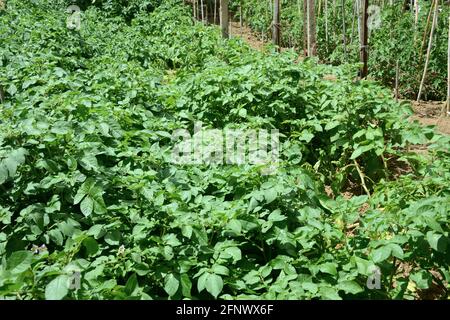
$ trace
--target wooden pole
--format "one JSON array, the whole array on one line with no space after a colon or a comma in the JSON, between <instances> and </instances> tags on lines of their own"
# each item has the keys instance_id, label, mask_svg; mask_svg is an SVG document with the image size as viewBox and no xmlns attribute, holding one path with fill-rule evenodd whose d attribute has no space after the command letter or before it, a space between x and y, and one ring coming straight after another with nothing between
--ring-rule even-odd
<instances>
[{"instance_id":1,"label":"wooden pole","mask_svg":"<svg viewBox=\"0 0 450 320\"><path fill-rule=\"evenodd\" d=\"M361 78L366 78L368 74L368 27L367 23L368 17L368 4L369 0L362 0L363 2L362 10L361 33L362 41L360 51L360 59L363 64L363 66L361 70Z\"/></svg>"},{"instance_id":2,"label":"wooden pole","mask_svg":"<svg viewBox=\"0 0 450 320\"><path fill-rule=\"evenodd\" d=\"M353 42L354 35L355 23L356 18L357 14L357 1L359 0L357 0L354 2L353 9L352 23L352 27L350 43L351 45Z\"/></svg>"},{"instance_id":3,"label":"wooden pole","mask_svg":"<svg viewBox=\"0 0 450 320\"><path fill-rule=\"evenodd\" d=\"M419 2L418 0L414 0L415 16L415 25L417 29L417 27L419 16Z\"/></svg>"},{"instance_id":4,"label":"wooden pole","mask_svg":"<svg viewBox=\"0 0 450 320\"><path fill-rule=\"evenodd\" d=\"M243 0L240 0L240 5L239 9L240 13L240 25L241 33L242 35L243 21Z\"/></svg>"},{"instance_id":5,"label":"wooden pole","mask_svg":"<svg viewBox=\"0 0 450 320\"><path fill-rule=\"evenodd\" d=\"M346 32L345 9L345 0L342 0L342 17L343 21L342 23L343 41L344 61L347 61L347 57L346 36Z\"/></svg>"},{"instance_id":6,"label":"wooden pole","mask_svg":"<svg viewBox=\"0 0 450 320\"><path fill-rule=\"evenodd\" d=\"M204 7L204 5L203 0L200 1L201 11L201 19L204 24L205 22Z\"/></svg>"},{"instance_id":7,"label":"wooden pole","mask_svg":"<svg viewBox=\"0 0 450 320\"><path fill-rule=\"evenodd\" d=\"M398 102L399 96L399 60L397 60L396 63L396 70L395 87L395 96L396 102Z\"/></svg>"},{"instance_id":8,"label":"wooden pole","mask_svg":"<svg viewBox=\"0 0 450 320\"><path fill-rule=\"evenodd\" d=\"M0 103L3 103L5 98L5 95L2 87L0 84Z\"/></svg>"},{"instance_id":9,"label":"wooden pole","mask_svg":"<svg viewBox=\"0 0 450 320\"><path fill-rule=\"evenodd\" d=\"M310 0L303 0L303 38L304 46L303 44L304 50L305 57L306 56L308 56L310 51L309 48L309 39L308 41L309 33L308 6L308 1Z\"/></svg>"},{"instance_id":10,"label":"wooden pole","mask_svg":"<svg viewBox=\"0 0 450 320\"><path fill-rule=\"evenodd\" d=\"M315 10L315 0L307 0L307 26L308 24L307 30L308 34L307 38L308 42L308 56L312 57L317 55L316 34Z\"/></svg>"},{"instance_id":11,"label":"wooden pole","mask_svg":"<svg viewBox=\"0 0 450 320\"><path fill-rule=\"evenodd\" d=\"M222 37L226 39L228 39L230 34L229 29L229 23L228 4L228 0L220 0L220 21Z\"/></svg>"},{"instance_id":12,"label":"wooden pole","mask_svg":"<svg viewBox=\"0 0 450 320\"><path fill-rule=\"evenodd\" d=\"M214 0L214 24L217 24L217 1L219 0Z\"/></svg>"},{"instance_id":13,"label":"wooden pole","mask_svg":"<svg viewBox=\"0 0 450 320\"><path fill-rule=\"evenodd\" d=\"M435 4L433 17L433 21L430 34L428 46L426 59L423 73L422 78L419 89L417 100L419 103L421 96L426 77L429 61L431 53L433 39L435 27L436 27L438 14L438 0L435 0Z\"/></svg>"},{"instance_id":14,"label":"wooden pole","mask_svg":"<svg viewBox=\"0 0 450 320\"><path fill-rule=\"evenodd\" d=\"M325 0L325 4L324 8L325 14L325 32L326 48L328 52L329 37L328 22L328 0Z\"/></svg>"},{"instance_id":15,"label":"wooden pole","mask_svg":"<svg viewBox=\"0 0 450 320\"><path fill-rule=\"evenodd\" d=\"M449 116L450 116L450 16L449 19L449 23L448 42L448 72L447 87L447 100L446 107L447 105L446 111L446 115Z\"/></svg>"},{"instance_id":16,"label":"wooden pole","mask_svg":"<svg viewBox=\"0 0 450 320\"><path fill-rule=\"evenodd\" d=\"M193 3L193 16L195 21L197 18L197 7L196 9L197 4L197 0L194 0Z\"/></svg>"},{"instance_id":17,"label":"wooden pole","mask_svg":"<svg viewBox=\"0 0 450 320\"><path fill-rule=\"evenodd\" d=\"M427 35L428 35L428 31L433 11L433 7L435 3L435 1L433 0L431 5L430 10L428 14L427 20L425 28L425 32L424 32L422 44L420 54L420 63L422 60L423 53L422 55L422 53L425 47Z\"/></svg>"},{"instance_id":18,"label":"wooden pole","mask_svg":"<svg viewBox=\"0 0 450 320\"><path fill-rule=\"evenodd\" d=\"M273 5L273 30L272 37L273 43L274 45L279 47L280 45L280 0L274 0Z\"/></svg>"}]
</instances>

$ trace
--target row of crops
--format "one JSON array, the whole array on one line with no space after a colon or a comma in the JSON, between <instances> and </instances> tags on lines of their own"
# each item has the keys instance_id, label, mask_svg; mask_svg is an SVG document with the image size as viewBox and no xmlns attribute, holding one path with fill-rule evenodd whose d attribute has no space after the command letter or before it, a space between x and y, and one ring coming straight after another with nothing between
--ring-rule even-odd
<instances>
[{"instance_id":1,"label":"row of crops","mask_svg":"<svg viewBox=\"0 0 450 320\"><path fill-rule=\"evenodd\" d=\"M318 65L310 59L300 63L293 52L263 54L253 50L239 39L223 40L216 28L193 22L190 8L175 0L150 1L144 6L118 11L110 0L82 6L80 30L67 29L66 1L34 0L8 0L7 10L0 12L0 83L6 93L0 109L0 297L8 299L320 299L388 298L415 299L427 297L448 298L450 275L450 156L449 139L406 119L412 114L408 105L394 102L390 91L371 81L354 81L355 67ZM192 132L198 120L209 129L279 129L281 147L279 164L271 174L261 174L266 165L178 165L171 162L172 132L181 128ZM373 276L379 275L380 285L367 286ZM414 152L416 144L427 148L427 152Z\"/></svg>"},{"instance_id":2,"label":"row of crops","mask_svg":"<svg viewBox=\"0 0 450 320\"><path fill-rule=\"evenodd\" d=\"M369 12L369 22L372 27L369 36L369 75L389 87L394 87L395 82L397 61L400 75L399 94L406 99L416 99L419 91L430 33L430 10L433 1L419 0L419 12L416 19L413 6L407 2L409 9L405 11L405 0L387 1L375 1L369 1L373 7ZM317 40L318 56L323 62L336 65L347 63L358 63L360 51L359 31L357 1L345 0L316 0ZM429 65L422 98L426 100L445 100L447 84L447 55L450 6L444 1L438 1L440 5L436 28L434 32ZM282 46L291 48L295 47L298 52L303 52L304 26L303 0L282 0L281 5L281 24ZM256 34L261 34L268 40L271 36L272 12L273 0L230 0L230 7L238 20L240 12L239 7L242 3L242 13L244 22L250 26Z\"/></svg>"}]
</instances>

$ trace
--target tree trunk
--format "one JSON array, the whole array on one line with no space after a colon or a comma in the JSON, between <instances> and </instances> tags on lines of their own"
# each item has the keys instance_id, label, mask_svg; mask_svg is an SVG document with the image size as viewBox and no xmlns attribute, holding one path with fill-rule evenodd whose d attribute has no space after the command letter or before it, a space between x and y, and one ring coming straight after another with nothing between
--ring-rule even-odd
<instances>
[{"instance_id":1,"label":"tree trunk","mask_svg":"<svg viewBox=\"0 0 450 320\"><path fill-rule=\"evenodd\" d=\"M229 37L229 23L228 4L228 0L220 0L220 20L222 37L228 39Z\"/></svg>"}]
</instances>

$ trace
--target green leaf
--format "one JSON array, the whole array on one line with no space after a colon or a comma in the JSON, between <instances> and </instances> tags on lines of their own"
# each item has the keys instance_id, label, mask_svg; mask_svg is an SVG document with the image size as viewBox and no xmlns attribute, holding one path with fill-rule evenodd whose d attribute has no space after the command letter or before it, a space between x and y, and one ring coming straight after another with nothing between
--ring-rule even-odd
<instances>
[{"instance_id":1,"label":"green leaf","mask_svg":"<svg viewBox=\"0 0 450 320\"><path fill-rule=\"evenodd\" d=\"M83 244L85 247L88 255L90 256L96 254L99 250L99 246L97 242L97 241L90 237L87 238L83 240Z\"/></svg>"},{"instance_id":2,"label":"green leaf","mask_svg":"<svg viewBox=\"0 0 450 320\"><path fill-rule=\"evenodd\" d=\"M8 87L7 92L12 96L14 96L17 92L18 90L16 86L14 85L16 84L12 84Z\"/></svg>"},{"instance_id":3,"label":"green leaf","mask_svg":"<svg viewBox=\"0 0 450 320\"><path fill-rule=\"evenodd\" d=\"M132 296L136 289L137 289L138 285L137 275L135 274L133 274L127 281L124 289L125 293L129 296Z\"/></svg>"},{"instance_id":4,"label":"green leaf","mask_svg":"<svg viewBox=\"0 0 450 320\"><path fill-rule=\"evenodd\" d=\"M243 118L245 118L247 115L247 110L245 108L241 108L239 111L239 116Z\"/></svg>"},{"instance_id":5,"label":"green leaf","mask_svg":"<svg viewBox=\"0 0 450 320\"><path fill-rule=\"evenodd\" d=\"M77 193L77 194L74 199L74 204L78 204L82 199L84 195L90 194L92 189L95 185L95 180L92 178L87 178L85 182L82 184Z\"/></svg>"},{"instance_id":6,"label":"green leaf","mask_svg":"<svg viewBox=\"0 0 450 320\"><path fill-rule=\"evenodd\" d=\"M392 255L397 258L399 259L403 259L404 257L404 252L402 248L397 244L392 243L388 245L391 249L392 251Z\"/></svg>"},{"instance_id":7,"label":"green leaf","mask_svg":"<svg viewBox=\"0 0 450 320\"><path fill-rule=\"evenodd\" d=\"M263 193L265 199L267 204L269 204L274 201L277 197L277 191L275 189L271 188L271 189L264 190Z\"/></svg>"},{"instance_id":8,"label":"green leaf","mask_svg":"<svg viewBox=\"0 0 450 320\"><path fill-rule=\"evenodd\" d=\"M182 291L183 296L189 298L191 297L192 282L190 280L188 274L182 274L180 278L181 285Z\"/></svg>"},{"instance_id":9,"label":"green leaf","mask_svg":"<svg viewBox=\"0 0 450 320\"><path fill-rule=\"evenodd\" d=\"M218 297L218 296L221 292L223 288L223 282L222 278L218 275L214 274L208 274L205 284L206 289L210 294L216 298Z\"/></svg>"},{"instance_id":10,"label":"green leaf","mask_svg":"<svg viewBox=\"0 0 450 320\"><path fill-rule=\"evenodd\" d=\"M226 267L221 265L217 265L217 264L212 267L212 271L216 274L221 275L225 275L225 276L229 275L229 269Z\"/></svg>"},{"instance_id":11,"label":"green leaf","mask_svg":"<svg viewBox=\"0 0 450 320\"><path fill-rule=\"evenodd\" d=\"M56 243L56 244L60 246L62 245L64 240L61 231L58 229L54 229L50 231L49 230L48 234L51 240Z\"/></svg>"},{"instance_id":12,"label":"green leaf","mask_svg":"<svg viewBox=\"0 0 450 320\"><path fill-rule=\"evenodd\" d=\"M332 122L328 122L325 127L325 131L327 131L331 130L340 125L340 122L338 121L330 121Z\"/></svg>"},{"instance_id":13,"label":"green leaf","mask_svg":"<svg viewBox=\"0 0 450 320\"><path fill-rule=\"evenodd\" d=\"M384 261L390 257L391 255L392 250L390 246L383 246L373 251L372 256L373 262L378 263Z\"/></svg>"},{"instance_id":14,"label":"green leaf","mask_svg":"<svg viewBox=\"0 0 450 320\"><path fill-rule=\"evenodd\" d=\"M173 274L168 274L165 278L164 285L164 289L169 296L171 297L175 295L178 290L180 282Z\"/></svg>"},{"instance_id":15,"label":"green leaf","mask_svg":"<svg viewBox=\"0 0 450 320\"><path fill-rule=\"evenodd\" d=\"M432 277L430 273L424 270L422 270L411 275L410 278L413 282L414 281L419 289L427 289L431 286L432 282Z\"/></svg>"},{"instance_id":16,"label":"green leaf","mask_svg":"<svg viewBox=\"0 0 450 320\"><path fill-rule=\"evenodd\" d=\"M334 263L328 262L330 263L325 263L320 265L319 268L320 271L324 273L327 273L333 275L337 275L337 268L336 270L337 265L338 264Z\"/></svg>"},{"instance_id":17,"label":"green leaf","mask_svg":"<svg viewBox=\"0 0 450 320\"><path fill-rule=\"evenodd\" d=\"M68 294L70 278L66 275L60 275L54 279L46 286L45 293L45 299L48 300L61 300Z\"/></svg>"},{"instance_id":18,"label":"green leaf","mask_svg":"<svg viewBox=\"0 0 450 320\"><path fill-rule=\"evenodd\" d=\"M308 291L314 294L318 292L318 286L316 284L309 282L303 282L301 285L303 289Z\"/></svg>"},{"instance_id":19,"label":"green leaf","mask_svg":"<svg viewBox=\"0 0 450 320\"><path fill-rule=\"evenodd\" d=\"M13 273L20 273L24 272L29 269L31 265L32 257L33 254L29 251L17 251L12 253L10 257L7 260L7 270L8 270Z\"/></svg>"},{"instance_id":20,"label":"green leaf","mask_svg":"<svg viewBox=\"0 0 450 320\"><path fill-rule=\"evenodd\" d=\"M197 283L197 288L198 292L202 292L205 288L206 284L206 281L209 275L209 273L205 272L198 278Z\"/></svg>"},{"instance_id":21,"label":"green leaf","mask_svg":"<svg viewBox=\"0 0 450 320\"><path fill-rule=\"evenodd\" d=\"M275 209L268 217L268 221L272 221L277 222L286 220L287 218L286 216L282 215L280 210L279 209Z\"/></svg>"},{"instance_id":22,"label":"green leaf","mask_svg":"<svg viewBox=\"0 0 450 320\"><path fill-rule=\"evenodd\" d=\"M357 282L353 281L343 281L338 284L338 288L339 290L343 290L345 293L356 294L357 294L364 291L364 290Z\"/></svg>"},{"instance_id":23,"label":"green leaf","mask_svg":"<svg viewBox=\"0 0 450 320\"><path fill-rule=\"evenodd\" d=\"M444 235L437 234L432 232L433 231L429 231L426 236L427 240L430 245L430 247L436 251L440 252L445 253L447 248L448 240Z\"/></svg>"},{"instance_id":24,"label":"green leaf","mask_svg":"<svg viewBox=\"0 0 450 320\"><path fill-rule=\"evenodd\" d=\"M362 154L374 148L374 146L372 145L368 145L364 146L360 146L355 150L354 151L351 156L350 159L353 160L357 158Z\"/></svg>"},{"instance_id":25,"label":"green leaf","mask_svg":"<svg viewBox=\"0 0 450 320\"><path fill-rule=\"evenodd\" d=\"M119 245L121 237L121 233L119 231L115 230L114 231L108 232L105 236L105 242L111 245Z\"/></svg>"},{"instance_id":26,"label":"green leaf","mask_svg":"<svg viewBox=\"0 0 450 320\"><path fill-rule=\"evenodd\" d=\"M87 217L91 215L93 211L94 206L94 202L93 201L89 196L85 197L83 201L81 202L80 207L81 212Z\"/></svg>"},{"instance_id":27,"label":"green leaf","mask_svg":"<svg viewBox=\"0 0 450 320\"><path fill-rule=\"evenodd\" d=\"M8 178L13 178L17 172L17 168L22 164L25 163L25 157L28 153L27 149L21 148L12 151L7 158L3 159L0 163L0 185L4 183Z\"/></svg>"},{"instance_id":28,"label":"green leaf","mask_svg":"<svg viewBox=\"0 0 450 320\"><path fill-rule=\"evenodd\" d=\"M319 292L320 295L322 299L329 300L342 300L342 299L339 295L336 289L331 287L320 287Z\"/></svg>"},{"instance_id":29,"label":"green leaf","mask_svg":"<svg viewBox=\"0 0 450 320\"><path fill-rule=\"evenodd\" d=\"M229 247L224 250L224 252L225 254L230 256L233 260L235 262L236 262L242 259L242 255L241 250L237 247Z\"/></svg>"}]
</instances>

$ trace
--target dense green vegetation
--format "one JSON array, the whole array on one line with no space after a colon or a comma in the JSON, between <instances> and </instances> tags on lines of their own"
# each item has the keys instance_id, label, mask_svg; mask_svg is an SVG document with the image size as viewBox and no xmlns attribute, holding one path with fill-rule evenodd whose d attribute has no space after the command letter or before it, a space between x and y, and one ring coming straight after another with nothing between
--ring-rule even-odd
<instances>
[{"instance_id":1,"label":"dense green vegetation","mask_svg":"<svg viewBox=\"0 0 450 320\"><path fill-rule=\"evenodd\" d=\"M415 17L413 12L403 10L404 1L394 1L394 5L389 5L389 1L374 1L369 4L382 6L380 10L380 25L369 33L369 76L392 88L395 82L395 72L397 59L399 61L400 77L399 94L406 99L416 99L424 67L430 27L425 31L427 24L427 17L430 10L431 1L421 0L417 28L415 24ZM329 1L325 12L325 1L316 1L317 27L317 47L320 60L326 63L337 65L345 63L359 63L360 47L358 29L358 20L355 15L355 1ZM438 21L434 36L428 75L425 82L422 98L426 100L446 100L447 66L448 18L450 11L450 6L441 3ZM282 47L296 47L298 52L303 52L304 45L303 22L303 1L295 0L282 0L281 5L281 21ZM250 0L243 0L243 19L258 34L265 33L265 38L270 39L272 18L270 1ZM232 8L235 12L238 19L240 0L231 0ZM372 21L376 21L375 11L370 11ZM345 52L343 42L343 32L345 24ZM346 3L343 16L342 3Z\"/></svg>"},{"instance_id":2,"label":"dense green vegetation","mask_svg":"<svg viewBox=\"0 0 450 320\"><path fill-rule=\"evenodd\" d=\"M0 13L0 83L5 90L5 100L0 106L0 296L9 299L315 299L391 298L418 299L433 291L433 298L449 298L450 139L407 120L411 108L392 100L390 92L372 81L355 81L356 67L317 65L312 59L298 63L294 52L264 54L253 50L238 39L222 40L217 29L192 22L190 9L178 1L152 1L150 7L134 8L130 14L117 14L110 0L84 7L80 31L67 29L67 2L9 0L8 10ZM273 175L261 175L262 165L171 165L172 131L183 128L193 131L195 120L210 128L278 128L282 134L281 164ZM369 289L365 284L376 266L381 271L381 289ZM424 155L406 151L416 144L428 145L428 152ZM80 288L68 288L75 271L80 273ZM409 169L399 177L398 168ZM351 198L342 194L352 189ZM365 194L362 178L370 195Z\"/></svg>"}]
</instances>

